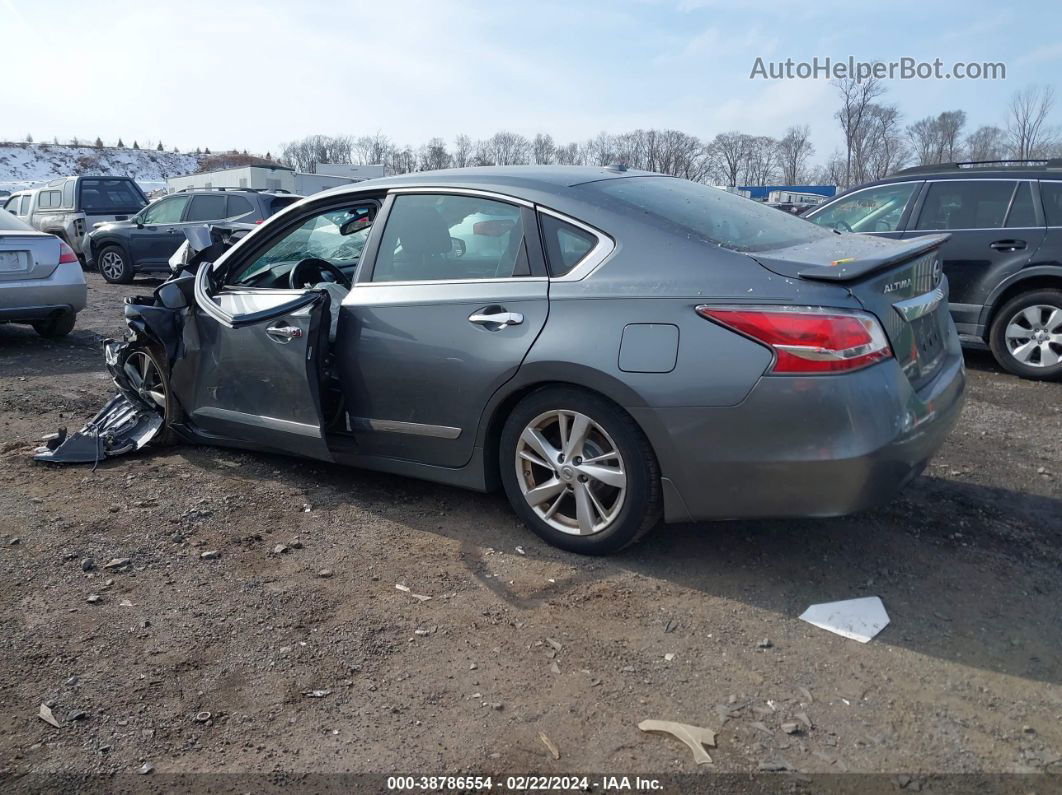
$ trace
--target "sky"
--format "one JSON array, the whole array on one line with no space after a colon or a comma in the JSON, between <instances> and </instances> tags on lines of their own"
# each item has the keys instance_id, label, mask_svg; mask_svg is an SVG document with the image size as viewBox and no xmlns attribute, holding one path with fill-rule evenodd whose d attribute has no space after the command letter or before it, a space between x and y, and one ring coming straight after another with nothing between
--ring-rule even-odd
<instances>
[{"instance_id":1,"label":"sky","mask_svg":"<svg viewBox=\"0 0 1062 795\"><path fill-rule=\"evenodd\" d=\"M282 143L310 134L385 134L398 144L419 145L433 136L483 138L502 128L522 133L550 132L559 143L642 127L675 128L706 139L728 130L780 137L791 124L808 124L820 162L843 140L833 115L839 100L828 80L750 80L757 56L769 61L854 58L862 61L921 60L1004 62L1006 80L891 80L885 100L898 104L906 122L949 109L966 109L969 127L1005 121L1007 102L1015 91L1031 84L1057 84L1062 70L1062 3L900 0L877 4L835 0L694 0L483 2L457 0L364 2L201 0L118 2L103 0L0 0L0 48L7 68L0 89L0 140L87 139L164 142L167 148L279 152ZM1062 106L1051 121L1062 125Z\"/></svg>"}]
</instances>

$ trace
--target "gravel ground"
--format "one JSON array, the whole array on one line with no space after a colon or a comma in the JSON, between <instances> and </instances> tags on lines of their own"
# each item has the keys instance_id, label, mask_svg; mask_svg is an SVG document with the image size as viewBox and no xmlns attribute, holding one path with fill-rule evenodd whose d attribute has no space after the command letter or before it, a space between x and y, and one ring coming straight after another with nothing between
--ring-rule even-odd
<instances>
[{"instance_id":1,"label":"gravel ground","mask_svg":"<svg viewBox=\"0 0 1062 795\"><path fill-rule=\"evenodd\" d=\"M807 773L849 771L888 773L908 788L938 773L1062 771L1062 385L1022 381L998 370L986 354L969 353L969 396L961 423L931 467L888 508L843 519L702 524L666 527L622 555L603 560L577 557L546 546L518 524L501 495L480 495L412 480L279 457L186 446L150 450L89 468L36 466L28 455L41 435L63 424L78 428L111 394L98 341L122 331L120 300L154 283L115 288L90 273L90 306L66 341L48 343L24 327L0 326L0 782L28 772L133 773L147 763L160 772L316 771L660 774L698 771L687 749L668 737L639 732L642 719L671 719L711 728L719 734L708 771L751 772L774 766ZM810 626L796 618L810 603L880 595L893 622L866 646ZM59 729L37 717L41 704L49 705ZM555 760L539 732L560 750Z\"/></svg>"}]
</instances>

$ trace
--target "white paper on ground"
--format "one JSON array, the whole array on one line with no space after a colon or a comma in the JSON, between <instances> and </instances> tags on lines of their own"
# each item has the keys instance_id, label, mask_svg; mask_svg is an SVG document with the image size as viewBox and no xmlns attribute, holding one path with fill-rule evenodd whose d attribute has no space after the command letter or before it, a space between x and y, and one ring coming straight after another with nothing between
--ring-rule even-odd
<instances>
[{"instance_id":1,"label":"white paper on ground","mask_svg":"<svg viewBox=\"0 0 1062 795\"><path fill-rule=\"evenodd\" d=\"M891 622L880 598L875 596L834 602L811 605L799 618L816 626L865 644Z\"/></svg>"}]
</instances>

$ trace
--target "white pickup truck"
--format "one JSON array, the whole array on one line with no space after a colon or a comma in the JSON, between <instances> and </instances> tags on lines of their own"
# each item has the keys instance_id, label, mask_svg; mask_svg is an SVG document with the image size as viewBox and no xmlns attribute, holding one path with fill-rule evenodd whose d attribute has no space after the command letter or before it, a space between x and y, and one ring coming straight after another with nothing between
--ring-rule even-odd
<instances>
[{"instance_id":1,"label":"white pickup truck","mask_svg":"<svg viewBox=\"0 0 1062 795\"><path fill-rule=\"evenodd\" d=\"M90 232L96 223L128 219L147 204L147 198L133 179L122 176L73 176L56 178L37 189L16 193L6 200L3 207L38 230L56 235L70 245L79 257L83 257L82 243L85 235Z\"/></svg>"}]
</instances>

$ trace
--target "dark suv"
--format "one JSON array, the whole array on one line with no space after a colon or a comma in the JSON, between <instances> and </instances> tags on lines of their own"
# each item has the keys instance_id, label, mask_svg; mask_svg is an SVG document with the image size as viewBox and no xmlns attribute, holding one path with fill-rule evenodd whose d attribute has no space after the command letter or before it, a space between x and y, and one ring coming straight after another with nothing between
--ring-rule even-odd
<instances>
[{"instance_id":1,"label":"dark suv","mask_svg":"<svg viewBox=\"0 0 1062 795\"><path fill-rule=\"evenodd\" d=\"M110 283L129 283L138 272L169 272L168 259L185 240L184 226L218 222L258 223L303 197L297 195L246 189L211 189L185 189L158 199L127 220L100 224L87 236L84 248L87 264L97 266L104 278Z\"/></svg>"},{"instance_id":2,"label":"dark suv","mask_svg":"<svg viewBox=\"0 0 1062 795\"><path fill-rule=\"evenodd\" d=\"M952 238L941 247L942 266L950 286L949 307L963 343L975 347L989 347L1002 367L1022 377L1045 380L1062 377L1062 160L968 162L914 167L840 195L804 215L814 223L837 230L904 239L936 232L949 232Z\"/></svg>"}]
</instances>

